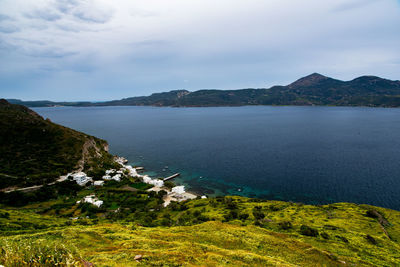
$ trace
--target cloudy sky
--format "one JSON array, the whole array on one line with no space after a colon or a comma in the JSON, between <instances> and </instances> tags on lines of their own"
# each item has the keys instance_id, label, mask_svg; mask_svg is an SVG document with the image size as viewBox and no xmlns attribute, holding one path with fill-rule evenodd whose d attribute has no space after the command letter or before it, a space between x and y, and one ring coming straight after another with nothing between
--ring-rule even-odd
<instances>
[{"instance_id":1,"label":"cloudy sky","mask_svg":"<svg viewBox=\"0 0 400 267\"><path fill-rule=\"evenodd\" d=\"M362 75L375 75L395 80L400 79L400 0L134 0L0 0L0 97L30 100L46 99L53 100L106 100L148 94L176 89L194 90L208 88L234 89L239 88L257 88L280 84L284 85L313 72L318 72L338 79L349 80Z\"/></svg>"}]
</instances>

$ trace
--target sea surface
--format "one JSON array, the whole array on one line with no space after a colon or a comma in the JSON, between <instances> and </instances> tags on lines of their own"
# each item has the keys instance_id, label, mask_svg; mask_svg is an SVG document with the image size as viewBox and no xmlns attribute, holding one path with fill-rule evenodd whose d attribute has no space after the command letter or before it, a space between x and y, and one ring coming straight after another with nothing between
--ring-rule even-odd
<instances>
[{"instance_id":1,"label":"sea surface","mask_svg":"<svg viewBox=\"0 0 400 267\"><path fill-rule=\"evenodd\" d=\"M87 107L83 108L71 107L35 108L37 112L52 121L107 140L110 145L110 152L127 158L132 165L142 166L154 177L165 177L176 172L183 174L175 181L195 192L212 196L219 195L236 195L317 204L340 202L351 202L369 204L400 210L400 109L344 107L291 107L250 106L244 107L187 108L149 107Z\"/></svg>"}]
</instances>

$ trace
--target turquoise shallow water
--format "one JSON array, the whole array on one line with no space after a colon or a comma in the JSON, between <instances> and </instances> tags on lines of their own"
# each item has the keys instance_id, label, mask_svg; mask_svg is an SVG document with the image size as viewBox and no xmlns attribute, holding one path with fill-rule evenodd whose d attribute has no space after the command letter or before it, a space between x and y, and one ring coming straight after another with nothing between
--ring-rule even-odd
<instances>
[{"instance_id":1,"label":"turquoise shallow water","mask_svg":"<svg viewBox=\"0 0 400 267\"><path fill-rule=\"evenodd\" d=\"M372 204L400 210L400 109L336 107L282 107L256 106L252 107L185 108L130 107L50 108L37 108L36 111L55 122L105 139L110 143L110 152L126 157L134 164L144 166L154 176L164 177L178 171L183 175L175 181L185 184L190 190L211 195L236 195L310 203L351 202Z\"/></svg>"}]
</instances>

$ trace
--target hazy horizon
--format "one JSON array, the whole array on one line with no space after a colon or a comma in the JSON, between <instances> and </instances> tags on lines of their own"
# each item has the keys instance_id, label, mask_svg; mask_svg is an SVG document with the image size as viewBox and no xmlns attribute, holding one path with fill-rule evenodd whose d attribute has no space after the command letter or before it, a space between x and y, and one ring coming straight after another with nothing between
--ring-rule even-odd
<instances>
[{"instance_id":1,"label":"hazy horizon","mask_svg":"<svg viewBox=\"0 0 400 267\"><path fill-rule=\"evenodd\" d=\"M26 100L28 99L10 98L5 98L10 100L12 99L26 101L42 101L63 102L90 102L94 103L99 102L103 102L115 100L120 100L126 98L134 97L149 96L154 93L169 92L169 91L180 90L186 90L190 92L194 92L198 90L190 90L183 88L179 89L172 89L167 91L163 91L150 93L146 95L127 96L117 99L105 99L101 100L97 99L80 99L68 100L58 99L54 100L44 99L32 99ZM228 89L230 88L225 89L215 88L207 88L197 89L200 90L233 90L254 89L269 89L272 87L266 88L252 88L248 87L250 88L236 88ZM287 84L277 84L272 86L285 86L290 84L291 83ZM354 77L354 79L358 78L364 76L375 76L373 75L363 75L358 77ZM308 75L316 74L319 74L325 76L325 75L318 73L312 73ZM299 77L299 78L293 81L291 82L293 82L305 77ZM348 80L345 82L349 81L354 80L352 79ZM335 79L334 77L329 77L327 78L331 78ZM384 79L386 78L384 77L378 77Z\"/></svg>"}]
</instances>

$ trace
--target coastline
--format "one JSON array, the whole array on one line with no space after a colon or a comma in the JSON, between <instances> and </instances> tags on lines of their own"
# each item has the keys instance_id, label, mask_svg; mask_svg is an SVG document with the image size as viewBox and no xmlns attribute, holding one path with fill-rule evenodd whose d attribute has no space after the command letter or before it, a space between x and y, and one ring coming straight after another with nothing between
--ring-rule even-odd
<instances>
[{"instance_id":1,"label":"coastline","mask_svg":"<svg viewBox=\"0 0 400 267\"><path fill-rule=\"evenodd\" d=\"M142 182L154 186L146 190L151 191L157 192L163 191L167 193L163 197L163 202L164 200L163 206L166 207L173 201L180 202L188 200L195 199L199 197L203 198L207 198L205 195L201 196L200 195L190 191L186 191L184 185L180 185L173 183L176 185L171 188L165 186L164 182L169 181L180 175L179 173L162 179L152 178L148 175L142 175L137 172L143 170L143 167L135 167L126 164L129 162L125 157L115 156L115 162L121 165L122 167L120 170L126 171L127 169L129 172L129 176L141 179Z\"/></svg>"}]
</instances>

